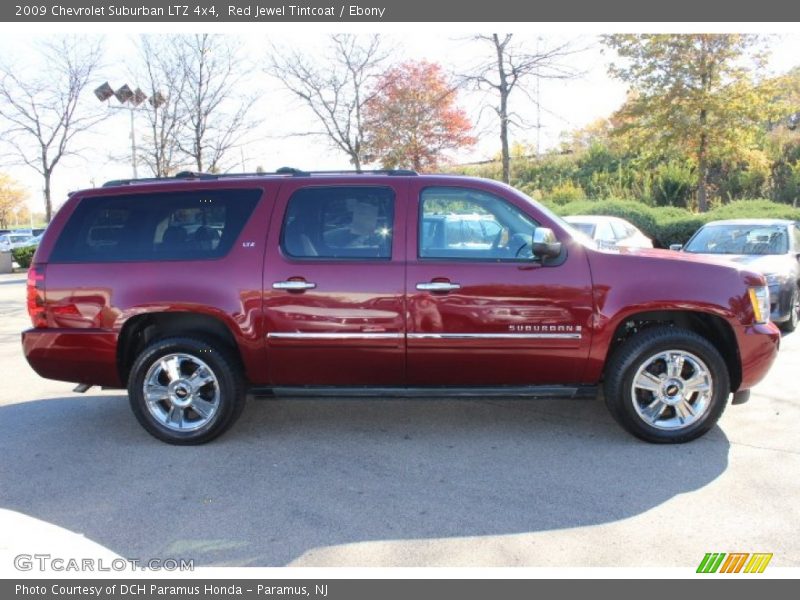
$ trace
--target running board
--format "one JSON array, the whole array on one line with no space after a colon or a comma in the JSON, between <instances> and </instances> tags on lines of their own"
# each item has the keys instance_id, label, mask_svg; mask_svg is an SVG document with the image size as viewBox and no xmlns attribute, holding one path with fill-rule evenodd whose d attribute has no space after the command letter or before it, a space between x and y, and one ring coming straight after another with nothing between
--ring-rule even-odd
<instances>
[{"instance_id":1,"label":"running board","mask_svg":"<svg viewBox=\"0 0 800 600\"><path fill-rule=\"evenodd\" d=\"M248 391L254 396L308 397L315 398L463 398L467 399L498 398L548 399L561 398L594 398L597 394L597 386L517 386L483 387L361 387L295 386L297 387L264 387L252 388Z\"/></svg>"}]
</instances>

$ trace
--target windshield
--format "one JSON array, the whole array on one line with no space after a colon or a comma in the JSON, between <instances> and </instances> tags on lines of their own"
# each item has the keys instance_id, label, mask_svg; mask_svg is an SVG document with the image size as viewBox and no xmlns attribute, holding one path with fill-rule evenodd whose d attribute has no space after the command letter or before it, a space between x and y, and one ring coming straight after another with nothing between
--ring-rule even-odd
<instances>
[{"instance_id":1,"label":"windshield","mask_svg":"<svg viewBox=\"0 0 800 600\"><path fill-rule=\"evenodd\" d=\"M685 247L685 251L694 253L744 255L777 255L786 253L788 249L788 234L785 226L767 226L759 224L727 224L705 226L698 231Z\"/></svg>"}]
</instances>

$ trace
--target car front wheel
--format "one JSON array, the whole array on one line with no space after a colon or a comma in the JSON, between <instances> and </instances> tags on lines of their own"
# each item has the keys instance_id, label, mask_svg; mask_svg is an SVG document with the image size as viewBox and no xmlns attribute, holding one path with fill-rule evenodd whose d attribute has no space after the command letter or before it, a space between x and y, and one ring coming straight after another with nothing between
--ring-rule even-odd
<instances>
[{"instance_id":1,"label":"car front wheel","mask_svg":"<svg viewBox=\"0 0 800 600\"><path fill-rule=\"evenodd\" d=\"M131 407L140 424L155 437L168 443L185 445L205 443L220 435L232 425L242 412L246 396L238 361L230 351L211 342L192 338L169 338L154 342L143 350L135 362L130 373L128 389Z\"/></svg>"},{"instance_id":2,"label":"car front wheel","mask_svg":"<svg viewBox=\"0 0 800 600\"><path fill-rule=\"evenodd\" d=\"M730 392L729 375L726 364L718 351L708 340L693 332L673 327L659 326L647 329L631 337L613 355L606 369L605 388L605 401L612 415L628 432L646 441L657 443L684 443L700 437L714 426L723 412Z\"/></svg>"}]
</instances>

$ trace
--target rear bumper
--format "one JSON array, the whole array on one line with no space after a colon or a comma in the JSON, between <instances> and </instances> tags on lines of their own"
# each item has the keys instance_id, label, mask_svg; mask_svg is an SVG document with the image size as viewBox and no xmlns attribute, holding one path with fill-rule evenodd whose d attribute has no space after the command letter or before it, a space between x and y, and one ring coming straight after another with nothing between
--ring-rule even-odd
<instances>
[{"instance_id":1,"label":"rear bumper","mask_svg":"<svg viewBox=\"0 0 800 600\"><path fill-rule=\"evenodd\" d=\"M779 330L775 324L771 323L742 327L737 333L742 373L742 381L738 390L750 389L757 384L765 377L777 356L780 345L781 335Z\"/></svg>"},{"instance_id":2,"label":"rear bumper","mask_svg":"<svg viewBox=\"0 0 800 600\"><path fill-rule=\"evenodd\" d=\"M117 366L117 333L97 330L47 329L30 329L22 332L22 344L25 357L35 372L45 378L69 382L116 387L121 387Z\"/></svg>"}]
</instances>

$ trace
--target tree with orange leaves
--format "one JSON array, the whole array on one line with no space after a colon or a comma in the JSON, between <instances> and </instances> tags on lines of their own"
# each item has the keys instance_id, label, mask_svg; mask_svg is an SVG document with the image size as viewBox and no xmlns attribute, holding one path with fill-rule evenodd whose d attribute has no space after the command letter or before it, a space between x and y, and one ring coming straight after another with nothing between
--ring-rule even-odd
<instances>
[{"instance_id":1,"label":"tree with orange leaves","mask_svg":"<svg viewBox=\"0 0 800 600\"><path fill-rule=\"evenodd\" d=\"M449 80L438 64L423 61L403 63L390 69L378 80L374 94L366 104L366 146L370 162L380 162L384 168L412 168L419 171L436 171L446 160L447 153L474 145L476 140L471 134L472 126L464 111L457 106L457 88Z\"/></svg>"}]
</instances>

